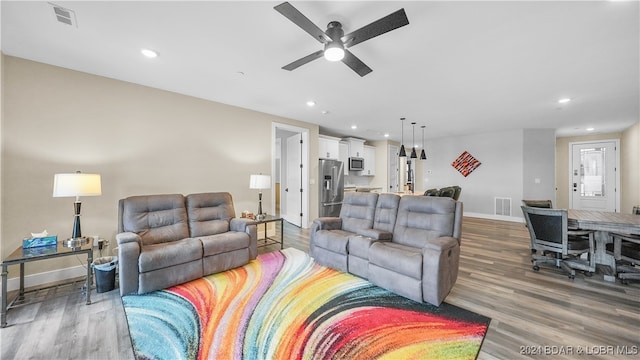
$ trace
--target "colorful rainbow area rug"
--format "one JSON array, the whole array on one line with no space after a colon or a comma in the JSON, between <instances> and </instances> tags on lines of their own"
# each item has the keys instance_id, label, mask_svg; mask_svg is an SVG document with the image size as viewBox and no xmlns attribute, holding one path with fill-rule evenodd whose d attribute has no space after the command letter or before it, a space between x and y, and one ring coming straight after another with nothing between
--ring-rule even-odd
<instances>
[{"instance_id":1,"label":"colorful rainbow area rug","mask_svg":"<svg viewBox=\"0 0 640 360\"><path fill-rule=\"evenodd\" d=\"M264 254L245 266L144 295L130 295L122 297L136 359L394 359L476 359L490 321L488 318L445 303L439 307L415 302L378 287L363 279L316 264L305 252L290 248L280 251Z\"/></svg>"}]
</instances>

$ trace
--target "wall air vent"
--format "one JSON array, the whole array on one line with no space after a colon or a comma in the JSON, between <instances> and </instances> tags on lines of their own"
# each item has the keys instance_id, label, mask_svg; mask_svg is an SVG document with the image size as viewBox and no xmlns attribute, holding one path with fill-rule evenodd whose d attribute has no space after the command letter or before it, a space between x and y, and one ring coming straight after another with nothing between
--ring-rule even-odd
<instances>
[{"instance_id":1,"label":"wall air vent","mask_svg":"<svg viewBox=\"0 0 640 360\"><path fill-rule=\"evenodd\" d=\"M52 3L48 4L52 6L54 14L57 20L58 21L67 25L73 26L77 28L77 22L76 17L74 11Z\"/></svg>"},{"instance_id":2,"label":"wall air vent","mask_svg":"<svg viewBox=\"0 0 640 360\"><path fill-rule=\"evenodd\" d=\"M511 198L499 197L495 197L495 215L507 216L511 216Z\"/></svg>"}]
</instances>

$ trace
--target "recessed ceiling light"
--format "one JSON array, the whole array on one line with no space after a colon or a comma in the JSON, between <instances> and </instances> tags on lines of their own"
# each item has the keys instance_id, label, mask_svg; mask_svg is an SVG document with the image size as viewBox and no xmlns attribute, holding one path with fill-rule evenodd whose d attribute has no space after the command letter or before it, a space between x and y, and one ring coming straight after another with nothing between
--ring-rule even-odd
<instances>
[{"instance_id":1,"label":"recessed ceiling light","mask_svg":"<svg viewBox=\"0 0 640 360\"><path fill-rule=\"evenodd\" d=\"M388 138L390 135L387 133L385 133L384 136L386 138Z\"/></svg>"},{"instance_id":2,"label":"recessed ceiling light","mask_svg":"<svg viewBox=\"0 0 640 360\"><path fill-rule=\"evenodd\" d=\"M307 106L312 107L316 105L316 102L312 100L310 100L306 102Z\"/></svg>"},{"instance_id":3,"label":"recessed ceiling light","mask_svg":"<svg viewBox=\"0 0 640 360\"><path fill-rule=\"evenodd\" d=\"M559 99L558 102L558 103L563 104L570 102L572 100L569 98L561 98L563 99Z\"/></svg>"},{"instance_id":4,"label":"recessed ceiling light","mask_svg":"<svg viewBox=\"0 0 640 360\"><path fill-rule=\"evenodd\" d=\"M354 130L358 128L357 127L356 125L352 125L351 128L352 129Z\"/></svg>"},{"instance_id":5,"label":"recessed ceiling light","mask_svg":"<svg viewBox=\"0 0 640 360\"><path fill-rule=\"evenodd\" d=\"M325 110L324 110L320 112L324 115L330 114L329 113L329 111Z\"/></svg>"},{"instance_id":6,"label":"recessed ceiling light","mask_svg":"<svg viewBox=\"0 0 640 360\"><path fill-rule=\"evenodd\" d=\"M154 58L158 56L157 52L154 51L149 49L143 49L145 48L141 49L141 52L145 57L150 58Z\"/></svg>"},{"instance_id":7,"label":"recessed ceiling light","mask_svg":"<svg viewBox=\"0 0 640 360\"><path fill-rule=\"evenodd\" d=\"M590 128L585 128L587 129L585 130L590 132L596 130L592 127L588 127Z\"/></svg>"}]
</instances>

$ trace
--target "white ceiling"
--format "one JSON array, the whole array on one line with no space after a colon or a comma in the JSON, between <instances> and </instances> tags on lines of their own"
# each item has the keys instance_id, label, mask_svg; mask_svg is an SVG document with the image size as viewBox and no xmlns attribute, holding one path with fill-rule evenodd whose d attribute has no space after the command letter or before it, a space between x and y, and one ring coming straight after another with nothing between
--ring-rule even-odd
<instances>
[{"instance_id":1,"label":"white ceiling","mask_svg":"<svg viewBox=\"0 0 640 360\"><path fill-rule=\"evenodd\" d=\"M77 28L57 22L48 2L1 1L1 49L5 54L251 109L320 125L322 133L381 140L385 132L399 142L401 129L400 117L406 117L404 138L411 135L410 122L425 125L427 138L463 135L505 129L534 128L556 128L558 136L586 134L586 127L594 127L596 132L622 131L639 119L639 59L639 3L635 1L497 1L493 2L377 1L291 1L293 5L323 30L332 19L342 22L346 34L403 7L411 24L352 47L351 51L374 70L362 79L345 65L319 59L290 72L280 67L322 48L321 44L272 8L280 1L206 1L186 2L148 1L134 2L52 1L75 12ZM140 56L140 48L151 48L160 54L153 60ZM574 101L560 106L556 100L567 96ZM318 104L311 109L304 103L312 98ZM422 134L416 127L416 142Z\"/></svg>"}]
</instances>

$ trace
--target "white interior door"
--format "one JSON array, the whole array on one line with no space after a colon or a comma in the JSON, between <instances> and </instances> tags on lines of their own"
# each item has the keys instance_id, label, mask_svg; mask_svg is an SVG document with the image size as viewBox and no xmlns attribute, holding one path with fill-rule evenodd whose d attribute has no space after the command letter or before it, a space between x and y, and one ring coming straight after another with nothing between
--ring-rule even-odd
<instances>
[{"instance_id":1,"label":"white interior door","mask_svg":"<svg viewBox=\"0 0 640 360\"><path fill-rule=\"evenodd\" d=\"M302 149L302 134L299 133L287 138L287 165L286 177L287 179L285 191L286 201L286 211L284 215L285 220L301 228L302 222L302 194L301 190L302 186L301 165Z\"/></svg>"},{"instance_id":2,"label":"white interior door","mask_svg":"<svg viewBox=\"0 0 640 360\"><path fill-rule=\"evenodd\" d=\"M619 163L616 141L602 141L600 142L578 143L570 143L571 151L570 200L570 207L574 209L617 212L619 199L616 191L618 182L616 170Z\"/></svg>"},{"instance_id":3,"label":"white interior door","mask_svg":"<svg viewBox=\"0 0 640 360\"><path fill-rule=\"evenodd\" d=\"M389 166L388 171L388 184L389 188L387 190L390 192L399 192L399 156L399 150L398 146L392 145L388 145L388 162Z\"/></svg>"}]
</instances>

